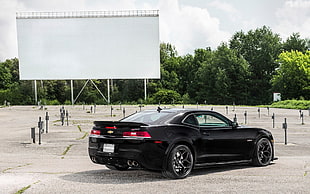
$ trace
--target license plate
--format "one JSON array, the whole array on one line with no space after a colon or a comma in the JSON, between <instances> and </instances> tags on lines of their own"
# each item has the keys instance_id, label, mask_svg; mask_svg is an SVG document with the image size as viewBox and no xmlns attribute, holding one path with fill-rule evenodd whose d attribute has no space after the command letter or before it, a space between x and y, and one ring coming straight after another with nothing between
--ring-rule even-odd
<instances>
[{"instance_id":1,"label":"license plate","mask_svg":"<svg viewBox=\"0 0 310 194\"><path fill-rule=\"evenodd\" d=\"M115 145L113 144L104 144L103 147L103 152L114 153L114 149Z\"/></svg>"}]
</instances>

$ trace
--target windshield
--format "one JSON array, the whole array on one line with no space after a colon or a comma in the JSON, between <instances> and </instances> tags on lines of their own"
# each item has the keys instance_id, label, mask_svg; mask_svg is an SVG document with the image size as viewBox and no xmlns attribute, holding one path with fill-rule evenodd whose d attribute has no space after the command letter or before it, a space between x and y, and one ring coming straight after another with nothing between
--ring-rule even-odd
<instances>
[{"instance_id":1,"label":"windshield","mask_svg":"<svg viewBox=\"0 0 310 194\"><path fill-rule=\"evenodd\" d=\"M145 111L137 113L136 113L128 117L121 120L121 121L130 122L136 122L148 124L161 124L169 120L175 113L170 112L166 112L160 111L162 112L153 111L151 112Z\"/></svg>"}]
</instances>

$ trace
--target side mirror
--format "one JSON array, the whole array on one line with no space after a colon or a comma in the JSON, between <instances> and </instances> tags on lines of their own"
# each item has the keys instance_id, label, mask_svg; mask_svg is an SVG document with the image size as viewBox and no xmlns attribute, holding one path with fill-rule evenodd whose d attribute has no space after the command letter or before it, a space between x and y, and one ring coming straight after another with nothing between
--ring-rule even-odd
<instances>
[{"instance_id":1,"label":"side mirror","mask_svg":"<svg viewBox=\"0 0 310 194\"><path fill-rule=\"evenodd\" d=\"M238 123L236 122L232 122L232 128L234 129L238 127Z\"/></svg>"}]
</instances>

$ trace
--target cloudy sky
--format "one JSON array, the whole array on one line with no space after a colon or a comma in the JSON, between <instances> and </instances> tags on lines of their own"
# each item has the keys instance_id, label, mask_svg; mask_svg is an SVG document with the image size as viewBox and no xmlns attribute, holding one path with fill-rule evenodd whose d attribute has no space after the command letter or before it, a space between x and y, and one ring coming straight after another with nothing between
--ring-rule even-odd
<instances>
[{"instance_id":1,"label":"cloudy sky","mask_svg":"<svg viewBox=\"0 0 310 194\"><path fill-rule=\"evenodd\" d=\"M227 42L234 33L241 30L245 32L249 30L258 28L264 25L269 26L274 33L278 33L284 40L294 32L299 32L302 38L310 38L310 0L0 0L0 61L11 58L18 57L17 46L16 23L16 12L21 11L80 11L131 10L156 9L160 11L160 42L168 42L175 45L180 55L184 55L188 53L193 53L194 49L210 47L214 49L222 42Z\"/></svg>"}]
</instances>

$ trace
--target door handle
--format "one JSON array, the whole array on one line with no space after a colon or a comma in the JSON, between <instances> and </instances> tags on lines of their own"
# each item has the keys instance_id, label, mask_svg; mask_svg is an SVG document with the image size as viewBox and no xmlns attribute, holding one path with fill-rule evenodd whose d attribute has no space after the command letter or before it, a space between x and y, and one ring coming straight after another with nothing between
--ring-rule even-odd
<instances>
[{"instance_id":1,"label":"door handle","mask_svg":"<svg viewBox=\"0 0 310 194\"><path fill-rule=\"evenodd\" d=\"M210 136L210 133L206 132L204 132L201 134L208 136Z\"/></svg>"}]
</instances>

